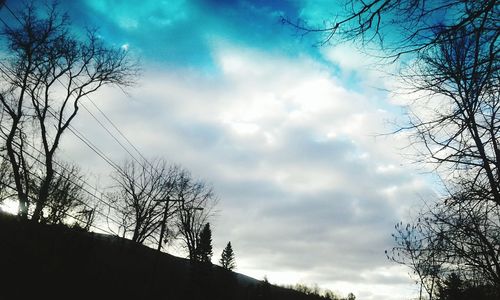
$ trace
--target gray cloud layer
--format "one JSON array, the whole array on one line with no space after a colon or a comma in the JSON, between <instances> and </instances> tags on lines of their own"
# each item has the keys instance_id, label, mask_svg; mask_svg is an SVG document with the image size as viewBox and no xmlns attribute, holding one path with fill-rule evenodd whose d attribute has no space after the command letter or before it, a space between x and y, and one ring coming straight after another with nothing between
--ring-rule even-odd
<instances>
[{"instance_id":1,"label":"gray cloud layer","mask_svg":"<svg viewBox=\"0 0 500 300\"><path fill-rule=\"evenodd\" d=\"M215 48L213 54L216 58L221 77L205 76L191 70L166 71L159 73L146 73L139 87L130 91L132 97L126 98L116 91L108 90L95 98L129 137L149 156L163 156L175 163L181 163L214 185L220 197L219 213L214 225L215 257L227 241L231 241L236 252L239 271L262 278L266 274L275 283L312 282L344 292L352 291L366 299L400 299L402 294L411 292L411 285L404 271L386 260L384 250L392 246L390 235L394 225L420 197L432 197L433 193L423 179L415 175L415 171L401 165L402 160L395 147L403 142L398 137L374 138L374 133L387 131L383 120L391 117L387 112L388 105L368 94L362 94L344 89L336 78L307 58L292 60L271 56L254 50ZM63 156L81 161L91 171L104 174L108 171L73 138L66 136ZM111 143L83 112L76 125L114 158L124 157L122 151Z\"/></svg>"}]
</instances>

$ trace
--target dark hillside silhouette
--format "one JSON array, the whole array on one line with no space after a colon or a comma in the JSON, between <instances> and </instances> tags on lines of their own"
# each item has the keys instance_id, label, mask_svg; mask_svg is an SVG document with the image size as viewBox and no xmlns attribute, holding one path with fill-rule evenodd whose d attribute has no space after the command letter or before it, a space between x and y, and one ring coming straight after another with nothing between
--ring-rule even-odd
<instances>
[{"instance_id":1,"label":"dark hillside silhouette","mask_svg":"<svg viewBox=\"0 0 500 300\"><path fill-rule=\"evenodd\" d=\"M90 233L78 227L72 228L62 225L46 225L20 220L15 216L0 214L0 267L3 277L0 299L15 299L33 297L40 299L67 298L112 299L148 299L155 297L162 299L287 299L295 300L325 299L316 295L306 295L299 292L269 284L231 271L232 276L227 276L229 271L214 265L210 272L200 272L199 268L207 268L190 262L191 261L156 251L123 238L95 233Z\"/></svg>"}]
</instances>

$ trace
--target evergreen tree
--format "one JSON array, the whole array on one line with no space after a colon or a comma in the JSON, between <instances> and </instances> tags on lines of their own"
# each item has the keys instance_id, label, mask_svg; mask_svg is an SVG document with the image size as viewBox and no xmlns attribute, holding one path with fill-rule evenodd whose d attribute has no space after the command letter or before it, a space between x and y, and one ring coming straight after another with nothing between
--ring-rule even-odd
<instances>
[{"instance_id":1,"label":"evergreen tree","mask_svg":"<svg viewBox=\"0 0 500 300\"><path fill-rule=\"evenodd\" d=\"M199 240L197 250L197 257L199 262L207 263L211 263L211 259L213 254L212 247L212 236L211 232L210 225L209 223L206 223L204 227L199 236Z\"/></svg>"},{"instance_id":2,"label":"evergreen tree","mask_svg":"<svg viewBox=\"0 0 500 300\"><path fill-rule=\"evenodd\" d=\"M497 300L498 298L495 291L495 287L491 285L480 283L480 280L467 280L463 279L458 273L452 273L446 277L446 279L441 282L438 287L438 295L437 299L442 300Z\"/></svg>"},{"instance_id":3,"label":"evergreen tree","mask_svg":"<svg viewBox=\"0 0 500 300\"><path fill-rule=\"evenodd\" d=\"M452 272L443 282L438 288L439 300L458 300L462 299L461 295L464 288L464 283L458 274Z\"/></svg>"},{"instance_id":4,"label":"evergreen tree","mask_svg":"<svg viewBox=\"0 0 500 300\"><path fill-rule=\"evenodd\" d=\"M222 267L227 270L233 270L236 266L234 253L231 244L231 242L228 242L228 243L224 250L223 251L220 259L219 262Z\"/></svg>"}]
</instances>

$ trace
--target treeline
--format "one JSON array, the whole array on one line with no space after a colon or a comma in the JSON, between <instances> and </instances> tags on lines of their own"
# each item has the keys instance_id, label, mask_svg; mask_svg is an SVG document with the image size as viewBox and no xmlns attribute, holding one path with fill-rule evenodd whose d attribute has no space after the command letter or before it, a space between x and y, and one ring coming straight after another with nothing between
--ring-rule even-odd
<instances>
[{"instance_id":1,"label":"treeline","mask_svg":"<svg viewBox=\"0 0 500 300\"><path fill-rule=\"evenodd\" d=\"M498 299L494 286L484 282L473 282L469 279L463 278L457 273L451 273L441 281L437 283L436 299L443 300L494 300Z\"/></svg>"},{"instance_id":2,"label":"treeline","mask_svg":"<svg viewBox=\"0 0 500 300\"><path fill-rule=\"evenodd\" d=\"M340 296L336 293L330 290L326 289L321 289L319 286L315 285L310 286L305 284L298 283L294 285L283 285L284 288L291 289L310 296L315 299L320 300L355 300L356 298L354 294L350 293L345 297Z\"/></svg>"}]
</instances>

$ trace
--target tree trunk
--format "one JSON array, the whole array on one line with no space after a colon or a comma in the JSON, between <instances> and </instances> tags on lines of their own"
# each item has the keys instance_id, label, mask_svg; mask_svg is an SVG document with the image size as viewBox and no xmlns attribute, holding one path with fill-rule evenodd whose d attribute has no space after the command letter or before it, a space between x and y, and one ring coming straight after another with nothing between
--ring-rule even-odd
<instances>
[{"instance_id":1,"label":"tree trunk","mask_svg":"<svg viewBox=\"0 0 500 300\"><path fill-rule=\"evenodd\" d=\"M13 146L14 137L16 133L17 125L19 122L19 118L15 118L13 122L12 128L6 140L6 146L7 152L14 176L14 180L19 203L18 210L18 216L22 219L26 220L28 217L29 200L27 195L24 191L24 187L22 181L20 169L20 163L16 160L14 147Z\"/></svg>"},{"instance_id":2,"label":"tree trunk","mask_svg":"<svg viewBox=\"0 0 500 300\"><path fill-rule=\"evenodd\" d=\"M50 157L46 159L46 175L44 179L40 188L39 195L37 200L36 205L32 218L32 222L39 222L42 215L43 208L45 208L49 195L50 187L52 180L54 176L54 171L52 165L52 158Z\"/></svg>"}]
</instances>

